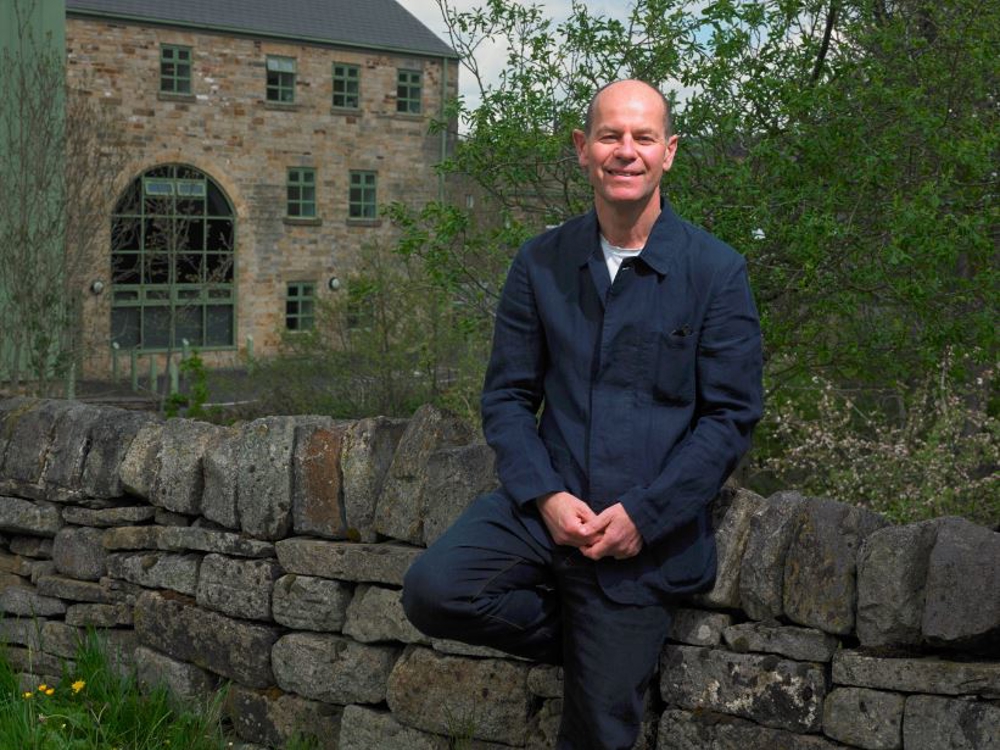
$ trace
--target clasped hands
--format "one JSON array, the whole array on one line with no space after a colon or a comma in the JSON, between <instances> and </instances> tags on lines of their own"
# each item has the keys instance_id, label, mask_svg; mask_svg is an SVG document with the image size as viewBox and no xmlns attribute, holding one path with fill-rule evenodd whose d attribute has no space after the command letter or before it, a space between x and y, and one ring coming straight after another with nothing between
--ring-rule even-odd
<instances>
[{"instance_id":1,"label":"clasped hands","mask_svg":"<svg viewBox=\"0 0 1000 750\"><path fill-rule=\"evenodd\" d=\"M621 503L617 503L597 514L582 500L567 492L556 492L540 497L536 502L543 519L556 544L577 547L585 557L596 560L606 557L624 559L635 556L641 550L643 543L642 537Z\"/></svg>"}]
</instances>

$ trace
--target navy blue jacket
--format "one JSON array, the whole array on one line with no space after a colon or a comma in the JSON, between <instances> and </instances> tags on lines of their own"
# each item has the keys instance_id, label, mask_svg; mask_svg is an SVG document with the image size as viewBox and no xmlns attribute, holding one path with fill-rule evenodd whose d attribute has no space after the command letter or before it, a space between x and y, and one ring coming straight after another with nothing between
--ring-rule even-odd
<instances>
[{"instance_id":1,"label":"navy blue jacket","mask_svg":"<svg viewBox=\"0 0 1000 750\"><path fill-rule=\"evenodd\" d=\"M645 541L639 556L626 560L603 559L598 562L599 581L609 598L624 603L656 603L666 595L704 590L714 582L717 562L708 506L746 449L762 410L760 331L742 256L700 228L681 221L666 202L639 257L625 261L612 284L600 246L597 216L593 210L527 242L519 251L508 274L497 313L493 347L481 403L485 437L496 453L498 474L505 494L520 507L525 522L538 538L552 542L533 500L544 494L566 490L587 502L596 513L620 501Z\"/></svg>"}]
</instances>

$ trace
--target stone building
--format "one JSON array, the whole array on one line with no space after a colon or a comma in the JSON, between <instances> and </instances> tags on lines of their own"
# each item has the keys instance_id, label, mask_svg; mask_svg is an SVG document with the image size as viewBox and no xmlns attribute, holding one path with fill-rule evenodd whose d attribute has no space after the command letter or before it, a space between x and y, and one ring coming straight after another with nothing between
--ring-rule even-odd
<instances>
[{"instance_id":1,"label":"stone building","mask_svg":"<svg viewBox=\"0 0 1000 750\"><path fill-rule=\"evenodd\" d=\"M394 0L285 0L278 6L258 0L216 0L200 3L177 0L66 0L67 83L120 113L131 165L122 176L116 205L108 207L107 255L93 268L83 312L91 356L83 369L92 376L108 372L113 349L165 355L188 341L212 365L233 364L250 345L257 356L275 351L283 333L311 327L317 298L338 294L365 247L389 240L392 229L378 217L380 207L395 200L418 206L439 196L443 188L434 169L454 145L450 135L430 130L431 121L442 116L444 102L457 94L458 61L455 52Z\"/></svg>"}]
</instances>

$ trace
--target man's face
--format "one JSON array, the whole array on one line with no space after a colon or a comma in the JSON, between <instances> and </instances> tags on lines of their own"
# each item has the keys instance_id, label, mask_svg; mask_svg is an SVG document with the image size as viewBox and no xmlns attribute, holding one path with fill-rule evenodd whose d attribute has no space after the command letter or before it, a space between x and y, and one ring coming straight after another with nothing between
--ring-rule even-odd
<instances>
[{"instance_id":1,"label":"man's face","mask_svg":"<svg viewBox=\"0 0 1000 750\"><path fill-rule=\"evenodd\" d=\"M580 165L584 168L595 191L595 201L612 206L648 203L651 198L658 202L660 181L664 172L670 169L677 146L677 136L667 137L665 130L665 115L662 98L651 87L636 81L623 81L607 87L597 98L590 134L577 130L573 135Z\"/></svg>"}]
</instances>

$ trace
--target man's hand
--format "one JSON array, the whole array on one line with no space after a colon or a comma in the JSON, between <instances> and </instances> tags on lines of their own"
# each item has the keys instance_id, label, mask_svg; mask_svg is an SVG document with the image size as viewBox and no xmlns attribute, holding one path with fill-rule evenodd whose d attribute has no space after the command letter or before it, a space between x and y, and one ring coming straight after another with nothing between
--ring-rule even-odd
<instances>
[{"instance_id":1,"label":"man's hand","mask_svg":"<svg viewBox=\"0 0 1000 750\"><path fill-rule=\"evenodd\" d=\"M584 556L594 560L609 556L618 559L625 559L637 555L643 546L643 538L620 502L606 509L584 528L588 531L596 530L600 536L593 543L579 546Z\"/></svg>"},{"instance_id":2,"label":"man's hand","mask_svg":"<svg viewBox=\"0 0 1000 750\"><path fill-rule=\"evenodd\" d=\"M602 530L594 525L598 517L585 502L568 492L556 492L537 498L536 504L547 527L556 544L581 548L593 544L599 540L602 534Z\"/></svg>"}]
</instances>

